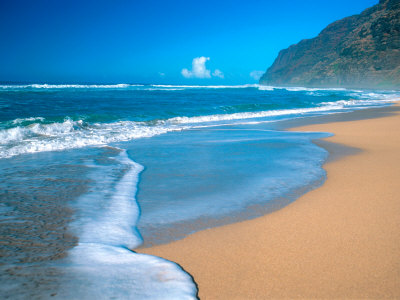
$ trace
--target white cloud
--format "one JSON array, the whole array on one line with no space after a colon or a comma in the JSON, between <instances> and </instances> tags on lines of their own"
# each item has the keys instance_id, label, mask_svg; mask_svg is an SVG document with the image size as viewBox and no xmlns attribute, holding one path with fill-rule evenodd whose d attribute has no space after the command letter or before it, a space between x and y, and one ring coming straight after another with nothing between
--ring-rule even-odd
<instances>
[{"instance_id":1,"label":"white cloud","mask_svg":"<svg viewBox=\"0 0 400 300\"><path fill-rule=\"evenodd\" d=\"M211 59L208 57L200 56L202 57L197 57L193 59L192 64L192 69L190 70L186 68L182 69L181 74L186 78L211 78L212 76L221 78L225 78L223 72L218 69L216 69L211 75L211 71L206 68L206 62Z\"/></svg>"},{"instance_id":2,"label":"white cloud","mask_svg":"<svg viewBox=\"0 0 400 300\"><path fill-rule=\"evenodd\" d=\"M264 71L259 71L255 70L255 71L250 72L250 77L251 77L255 80L259 80L264 73Z\"/></svg>"},{"instance_id":3,"label":"white cloud","mask_svg":"<svg viewBox=\"0 0 400 300\"><path fill-rule=\"evenodd\" d=\"M216 69L212 74L213 76L221 78L224 78L224 76L223 72L218 69Z\"/></svg>"},{"instance_id":4,"label":"white cloud","mask_svg":"<svg viewBox=\"0 0 400 300\"><path fill-rule=\"evenodd\" d=\"M211 78L210 72L211 71L206 69L205 63L211 58L202 56L203 57L197 57L193 59L192 64L192 70L184 69L182 69L181 74L186 78Z\"/></svg>"}]
</instances>

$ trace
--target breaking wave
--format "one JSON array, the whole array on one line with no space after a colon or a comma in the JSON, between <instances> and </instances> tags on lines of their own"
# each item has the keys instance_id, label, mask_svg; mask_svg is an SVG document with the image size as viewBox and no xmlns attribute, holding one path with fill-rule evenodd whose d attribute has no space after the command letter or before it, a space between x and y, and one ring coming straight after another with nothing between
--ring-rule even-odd
<instances>
[{"instance_id":1,"label":"breaking wave","mask_svg":"<svg viewBox=\"0 0 400 300\"><path fill-rule=\"evenodd\" d=\"M126 88L132 86L143 86L141 85L119 84L97 85L93 85L71 84L29 84L27 85L0 85L1 90L2 89L29 89L27 88L36 89L85 89L90 88L88 89L97 88Z\"/></svg>"},{"instance_id":2,"label":"breaking wave","mask_svg":"<svg viewBox=\"0 0 400 300\"><path fill-rule=\"evenodd\" d=\"M123 90L128 89L150 91L176 91L190 89L256 89L263 91L285 90L291 92L308 92L315 96L325 96L325 94L320 94L317 92L348 92L356 97L363 97L364 99L371 98L379 99L376 97L389 97L395 91L368 92L359 90L342 88L327 88L319 87L321 88L299 87L271 86L256 84L228 85L184 85L162 84L131 84L122 83L118 84L30 84L0 85L0 91L18 91L22 89L42 90L63 89L69 90L77 89L81 90L88 89L119 89Z\"/></svg>"},{"instance_id":3,"label":"breaking wave","mask_svg":"<svg viewBox=\"0 0 400 300\"><path fill-rule=\"evenodd\" d=\"M122 121L111 123L87 123L82 120L74 121L67 117L63 122L57 122L48 124L38 123L34 123L27 126L18 126L11 128L0 130L0 158L6 158L21 154L70 149L88 146L104 145L114 142L119 142L162 134L171 131L182 130L186 127L168 126L161 125L155 126L149 126L139 122L129 121Z\"/></svg>"},{"instance_id":4,"label":"breaking wave","mask_svg":"<svg viewBox=\"0 0 400 300\"><path fill-rule=\"evenodd\" d=\"M187 124L202 123L223 121L236 120L251 119L260 118L281 116L290 115L302 115L307 113L320 112L324 112L334 110L339 110L344 107L341 105L336 105L334 104L321 107L312 108L294 109L276 110L253 112L244 112L229 114L222 114L201 116L191 117L175 117L168 120L172 123L183 124Z\"/></svg>"},{"instance_id":5,"label":"breaking wave","mask_svg":"<svg viewBox=\"0 0 400 300\"><path fill-rule=\"evenodd\" d=\"M309 115L333 113L349 109L354 109L383 104L394 101L389 98L382 100L367 99L349 100L343 100L331 102L324 102L315 107L271 110L251 112L240 112L228 114L220 114L193 116L182 116L161 120L155 120L147 122L125 121L120 121L108 123L92 123L81 120L76 120L66 117L63 122L55 122L49 123L44 117L34 117L14 120L7 122L13 127L0 130L0 158L7 158L21 154L70 149L92 146L97 146L154 136L173 131L179 131L199 127L221 125L223 121L231 123L238 120L245 123L252 122L256 119L262 121L271 121L284 118L295 118ZM382 99L381 95L376 97Z\"/></svg>"}]
</instances>

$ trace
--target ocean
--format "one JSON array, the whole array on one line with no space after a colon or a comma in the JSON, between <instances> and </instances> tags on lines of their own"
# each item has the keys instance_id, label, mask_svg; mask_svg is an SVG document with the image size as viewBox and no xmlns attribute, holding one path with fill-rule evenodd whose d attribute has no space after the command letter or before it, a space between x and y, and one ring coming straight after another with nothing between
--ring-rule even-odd
<instances>
[{"instance_id":1,"label":"ocean","mask_svg":"<svg viewBox=\"0 0 400 300\"><path fill-rule=\"evenodd\" d=\"M4 298L35 299L52 297L56 299L109 298L134 299L195 299L197 292L195 281L180 265L162 258L133 252L136 248L170 242L202 229L257 217L283 207L324 182L326 175L322 167L328 156L327 151L315 144L313 140L330 136L330 133L286 131L281 128L284 121L389 105L392 100L400 97L400 91L359 90L260 86L256 84L227 86L149 85L121 84L99 85L66 85L31 84L27 85L0 85L0 295Z\"/></svg>"}]
</instances>

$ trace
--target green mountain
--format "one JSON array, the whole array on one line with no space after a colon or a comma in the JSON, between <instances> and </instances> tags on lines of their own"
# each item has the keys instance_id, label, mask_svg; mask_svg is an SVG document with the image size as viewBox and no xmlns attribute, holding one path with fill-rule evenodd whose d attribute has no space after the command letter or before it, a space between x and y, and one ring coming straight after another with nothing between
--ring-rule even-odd
<instances>
[{"instance_id":1,"label":"green mountain","mask_svg":"<svg viewBox=\"0 0 400 300\"><path fill-rule=\"evenodd\" d=\"M360 14L344 18L329 25L316 37L311 39L306 39L281 51L272 65L260 79L260 84L268 85L293 86L333 87L372 88L400 88L400 0L380 0L379 4L367 9Z\"/></svg>"}]
</instances>

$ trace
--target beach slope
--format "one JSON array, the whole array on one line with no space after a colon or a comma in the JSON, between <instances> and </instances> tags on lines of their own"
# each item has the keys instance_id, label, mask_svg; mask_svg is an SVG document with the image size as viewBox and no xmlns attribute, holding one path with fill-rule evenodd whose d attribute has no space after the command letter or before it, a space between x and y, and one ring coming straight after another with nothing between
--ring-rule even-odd
<instances>
[{"instance_id":1,"label":"beach slope","mask_svg":"<svg viewBox=\"0 0 400 300\"><path fill-rule=\"evenodd\" d=\"M191 235L182 240L138 251L160 256L178 263L193 276L199 287L199 298L205 299L328 298L400 298L400 114L394 111L393 115L382 118L313 125L294 129L301 131L320 131L335 133L328 141L363 149L358 154L344 157L326 164L327 180L323 186L306 194L285 208L260 218L202 231Z\"/></svg>"}]
</instances>

